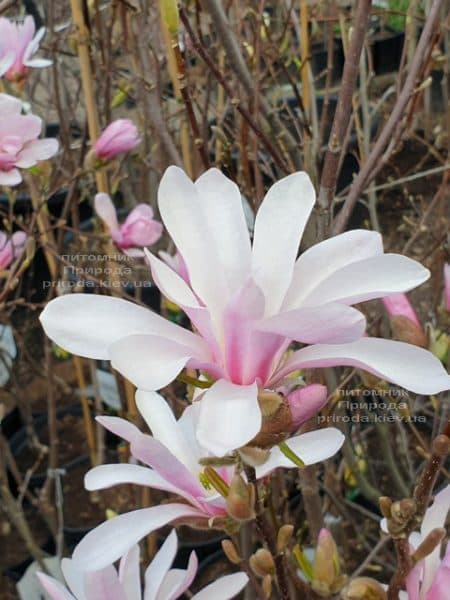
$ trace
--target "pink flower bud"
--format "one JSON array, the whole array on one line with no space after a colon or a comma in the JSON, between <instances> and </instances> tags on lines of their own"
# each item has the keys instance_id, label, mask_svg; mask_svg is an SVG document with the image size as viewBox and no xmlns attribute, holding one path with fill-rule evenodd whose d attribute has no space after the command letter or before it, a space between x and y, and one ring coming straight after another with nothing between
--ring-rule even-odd
<instances>
[{"instance_id":1,"label":"pink flower bud","mask_svg":"<svg viewBox=\"0 0 450 600\"><path fill-rule=\"evenodd\" d=\"M11 263L23 253L27 238L26 234L20 230L12 235L11 239L7 239L7 235L0 231L0 269L5 269L9 267Z\"/></svg>"},{"instance_id":2,"label":"pink flower bud","mask_svg":"<svg viewBox=\"0 0 450 600\"><path fill-rule=\"evenodd\" d=\"M15 81L25 77L29 68L41 68L46 67L52 64L51 60L45 59L33 58L45 33L45 28L40 28L37 34L33 17L27 16L22 23L17 23L4 17L0 17L0 40L5 43L0 44L0 77L4 75L9 81Z\"/></svg>"},{"instance_id":3,"label":"pink flower bud","mask_svg":"<svg viewBox=\"0 0 450 600\"><path fill-rule=\"evenodd\" d=\"M444 266L444 305L447 311L450 312L450 263L446 263Z\"/></svg>"},{"instance_id":4,"label":"pink flower bud","mask_svg":"<svg viewBox=\"0 0 450 600\"><path fill-rule=\"evenodd\" d=\"M391 328L393 336L400 341L416 345L422 347L428 347L428 340L416 313L405 293L402 293L391 296L382 298L382 301L389 315Z\"/></svg>"},{"instance_id":5,"label":"pink flower bud","mask_svg":"<svg viewBox=\"0 0 450 600\"><path fill-rule=\"evenodd\" d=\"M140 248L152 245L158 241L162 234L163 230L162 224L154 219L154 214L152 208L148 205L144 204L140 204L133 209L128 216L123 224L119 224L117 218L115 208L109 195L102 193L98 193L95 198L95 209L97 214L103 221L108 228L112 238L116 246L130 256L143 256L143 252Z\"/></svg>"},{"instance_id":6,"label":"pink flower bud","mask_svg":"<svg viewBox=\"0 0 450 600\"><path fill-rule=\"evenodd\" d=\"M94 144L94 149L98 158L104 161L108 161L113 159L120 154L128 152L137 146L140 142L139 135L136 127L130 119L118 119L109 124Z\"/></svg>"},{"instance_id":7,"label":"pink flower bud","mask_svg":"<svg viewBox=\"0 0 450 600\"><path fill-rule=\"evenodd\" d=\"M407 318L415 324L421 328L421 324L414 309L409 301L405 293L401 293L390 296L382 298L382 301L387 311L390 316L395 316L399 315L403 316Z\"/></svg>"},{"instance_id":8,"label":"pink flower bud","mask_svg":"<svg viewBox=\"0 0 450 600\"><path fill-rule=\"evenodd\" d=\"M296 430L303 423L312 417L321 410L326 403L327 399L327 390L326 386L319 384L311 384L302 388L298 388L287 396L293 424L293 430Z\"/></svg>"}]
</instances>

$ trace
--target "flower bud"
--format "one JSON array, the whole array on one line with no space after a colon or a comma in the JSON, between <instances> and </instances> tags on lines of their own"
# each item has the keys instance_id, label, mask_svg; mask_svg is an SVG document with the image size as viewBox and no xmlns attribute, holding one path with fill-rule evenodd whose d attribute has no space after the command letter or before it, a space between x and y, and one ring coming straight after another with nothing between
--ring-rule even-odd
<instances>
[{"instance_id":1,"label":"flower bud","mask_svg":"<svg viewBox=\"0 0 450 600\"><path fill-rule=\"evenodd\" d=\"M432 453L444 459L450 452L450 438L444 434L440 434L433 440L432 445Z\"/></svg>"},{"instance_id":2,"label":"flower bud","mask_svg":"<svg viewBox=\"0 0 450 600\"><path fill-rule=\"evenodd\" d=\"M284 524L279 530L277 536L277 548L278 552L283 552L288 545L293 535L294 531L294 526L290 524Z\"/></svg>"},{"instance_id":3,"label":"flower bud","mask_svg":"<svg viewBox=\"0 0 450 600\"><path fill-rule=\"evenodd\" d=\"M119 155L129 151L136 147L140 142L139 134L136 127L130 119L118 119L109 124L94 144L95 155L99 160L107 162L113 159Z\"/></svg>"},{"instance_id":4,"label":"flower bud","mask_svg":"<svg viewBox=\"0 0 450 600\"><path fill-rule=\"evenodd\" d=\"M249 445L261 448L270 448L288 437L292 429L292 420L287 401L282 395L269 390L258 393L258 400L262 416L262 423L260 431L251 441Z\"/></svg>"},{"instance_id":5,"label":"flower bud","mask_svg":"<svg viewBox=\"0 0 450 600\"><path fill-rule=\"evenodd\" d=\"M288 394L287 398L292 419L292 431L296 430L304 423L320 411L326 403L327 399L327 390L326 386L319 384L311 384L298 389Z\"/></svg>"},{"instance_id":6,"label":"flower bud","mask_svg":"<svg viewBox=\"0 0 450 600\"><path fill-rule=\"evenodd\" d=\"M271 597L272 593L272 576L270 575L266 575L263 579L262 584L262 588L264 595L265 599L267 600Z\"/></svg>"},{"instance_id":7,"label":"flower bud","mask_svg":"<svg viewBox=\"0 0 450 600\"><path fill-rule=\"evenodd\" d=\"M239 454L244 463L250 466L254 467L259 466L265 463L269 456L269 450L256 447L257 446L245 446L239 450Z\"/></svg>"},{"instance_id":8,"label":"flower bud","mask_svg":"<svg viewBox=\"0 0 450 600\"><path fill-rule=\"evenodd\" d=\"M342 600L387 600L387 596L385 591L381 585L374 579L367 577L358 577L351 581L347 587L342 591L341 596Z\"/></svg>"},{"instance_id":9,"label":"flower bud","mask_svg":"<svg viewBox=\"0 0 450 600\"><path fill-rule=\"evenodd\" d=\"M389 315L391 328L394 337L398 340L421 347L428 348L428 340L415 311L406 295L402 293L383 298L382 301Z\"/></svg>"},{"instance_id":10,"label":"flower bud","mask_svg":"<svg viewBox=\"0 0 450 600\"><path fill-rule=\"evenodd\" d=\"M232 541L227 539L221 541L222 548L226 556L231 563L237 565L241 563L242 559Z\"/></svg>"},{"instance_id":11,"label":"flower bud","mask_svg":"<svg viewBox=\"0 0 450 600\"><path fill-rule=\"evenodd\" d=\"M264 548L260 548L249 558L249 563L252 569L256 575L262 578L268 575L273 575L275 572L275 565L274 560L271 554L268 550Z\"/></svg>"},{"instance_id":12,"label":"flower bud","mask_svg":"<svg viewBox=\"0 0 450 600\"><path fill-rule=\"evenodd\" d=\"M238 521L246 521L254 518L255 514L254 508L255 500L255 493L253 485L245 482L241 475L235 474L230 484L228 493L226 500L227 511L230 516Z\"/></svg>"},{"instance_id":13,"label":"flower bud","mask_svg":"<svg viewBox=\"0 0 450 600\"><path fill-rule=\"evenodd\" d=\"M331 533L327 529L322 528L319 534L312 572L312 587L319 595L327 597L336 593L342 588L345 582L345 578L340 574L340 563L337 548Z\"/></svg>"},{"instance_id":14,"label":"flower bud","mask_svg":"<svg viewBox=\"0 0 450 600\"><path fill-rule=\"evenodd\" d=\"M441 542L445 536L446 532L445 528L436 528L429 532L429 533L416 549L413 554L413 559L416 563L422 560L427 556L430 555Z\"/></svg>"}]
</instances>

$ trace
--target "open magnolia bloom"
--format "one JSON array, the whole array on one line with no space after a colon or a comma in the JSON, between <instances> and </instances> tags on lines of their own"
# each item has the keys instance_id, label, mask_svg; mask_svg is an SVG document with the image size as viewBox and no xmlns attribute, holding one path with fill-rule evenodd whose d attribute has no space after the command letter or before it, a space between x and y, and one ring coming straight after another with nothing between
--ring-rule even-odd
<instances>
[{"instance_id":1,"label":"open magnolia bloom","mask_svg":"<svg viewBox=\"0 0 450 600\"><path fill-rule=\"evenodd\" d=\"M0 17L0 76L6 75L6 79L13 80L23 77L29 68L39 68L46 67L52 64L51 60L40 58L32 58L39 48L40 43L45 34L45 28L40 28L36 34L35 22L32 16L27 16L21 25L4 17Z\"/></svg>"},{"instance_id":2,"label":"open magnolia bloom","mask_svg":"<svg viewBox=\"0 0 450 600\"><path fill-rule=\"evenodd\" d=\"M447 543L446 551L441 559L441 544L437 545L434 550L417 563L406 578L406 592L400 591L400 600L442 600L447 597L450 586L450 544ZM432 505L427 509L422 522L420 532L413 532L409 538L410 549L411 553L419 547L434 530L444 528L450 508L450 485L448 485L436 495ZM383 532L388 533L387 520L382 518L380 525Z\"/></svg>"},{"instance_id":3,"label":"open magnolia bloom","mask_svg":"<svg viewBox=\"0 0 450 600\"><path fill-rule=\"evenodd\" d=\"M274 389L290 374L298 369L339 366L356 366L417 393L436 393L450 387L450 378L438 360L429 352L404 343L364 337L365 317L350 304L411 290L429 277L429 271L413 260L397 254L384 254L380 234L362 230L347 232L315 245L297 257L300 240L315 201L314 188L305 172L294 173L275 183L268 191L256 217L252 245L247 228L238 187L216 169L207 170L194 184L179 167L169 167L161 180L158 195L160 215L187 268L189 284L158 257L147 253L155 282L166 297L181 307L191 320L196 334L178 327L148 310L119 299L88 295L65 295L50 302L40 317L47 335L66 350L86 357L111 360L113 366L142 390L157 390L171 382L184 367L199 370L208 377L211 386L202 396L197 437L202 445L218 456L245 445L261 428L261 415L257 398L259 389ZM285 359L285 352L292 341L309 344Z\"/></svg>"},{"instance_id":4,"label":"open magnolia bloom","mask_svg":"<svg viewBox=\"0 0 450 600\"><path fill-rule=\"evenodd\" d=\"M23 180L19 169L27 169L35 165L40 161L51 158L58 150L58 140L51 138L38 139L42 128L42 121L37 115L22 115L22 102L15 97L5 94L0 94L0 185L13 186L17 185Z\"/></svg>"},{"instance_id":5,"label":"open magnolia bloom","mask_svg":"<svg viewBox=\"0 0 450 600\"><path fill-rule=\"evenodd\" d=\"M129 442L132 456L147 466L132 464L111 464L94 467L85 476L85 488L91 491L102 489L115 485L129 483L160 489L179 496L184 502L164 504L123 514L105 522L91 532L80 542L73 555L77 568L84 570L100 569L118 559L134 544L149 533L171 522L178 520L195 524L220 526L228 517L225 498L217 492L199 460L210 456L207 450L199 445L195 433L200 406L198 401L185 409L178 422L165 400L158 393L137 391L136 400L139 410L154 436L143 434L132 423L116 417L98 417L98 421L110 431ZM293 437L286 442L290 449L307 465L322 461L334 455L342 445L344 437L340 431L334 428L327 428ZM277 467L294 468L294 464L276 446L269 454L267 462L256 469L257 478L264 477ZM234 474L234 465L215 467L215 472L225 486L229 485Z\"/></svg>"},{"instance_id":6,"label":"open magnolia bloom","mask_svg":"<svg viewBox=\"0 0 450 600\"><path fill-rule=\"evenodd\" d=\"M191 553L187 569L170 569L178 550L176 532L172 531L145 571L144 582L144 590L142 590L139 560L139 547L135 544L121 560L118 571L111 564L100 570L86 572L79 570L73 560L63 558L61 567L70 591L55 579L39 572L37 575L43 588L52 600L175 600L186 592L194 580L198 566L198 560L195 551ZM192 600L229 600L235 596L244 588L248 581L247 575L241 572L222 577L192 596Z\"/></svg>"}]
</instances>

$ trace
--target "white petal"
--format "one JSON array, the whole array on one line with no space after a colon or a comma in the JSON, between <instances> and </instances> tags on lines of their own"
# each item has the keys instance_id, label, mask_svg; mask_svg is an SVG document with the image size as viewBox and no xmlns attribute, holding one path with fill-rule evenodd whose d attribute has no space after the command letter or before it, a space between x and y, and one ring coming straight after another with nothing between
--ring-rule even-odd
<instances>
[{"instance_id":1,"label":"white petal","mask_svg":"<svg viewBox=\"0 0 450 600\"><path fill-rule=\"evenodd\" d=\"M187 570L181 569L171 569L166 575L159 591L157 598L157 600L177 600L191 585L195 577L198 566L198 560L195 552L193 551L190 555L189 562Z\"/></svg>"},{"instance_id":2,"label":"white petal","mask_svg":"<svg viewBox=\"0 0 450 600\"><path fill-rule=\"evenodd\" d=\"M145 589L144 600L156 600L158 592L162 583L174 560L177 552L177 538L176 531L172 530L146 570L145 575Z\"/></svg>"},{"instance_id":3,"label":"white petal","mask_svg":"<svg viewBox=\"0 0 450 600\"><path fill-rule=\"evenodd\" d=\"M195 185L207 216L207 226L212 236L221 262L222 274L227 280L229 290L234 290L243 285L250 275L251 269L251 250L250 239L243 209L241 195L237 185L215 168L211 168L203 174L196 180Z\"/></svg>"},{"instance_id":4,"label":"white petal","mask_svg":"<svg viewBox=\"0 0 450 600\"><path fill-rule=\"evenodd\" d=\"M204 588L198 593L193 596L191 600L229 600L236 596L248 583L248 577L245 573L241 572L222 577Z\"/></svg>"},{"instance_id":5,"label":"white petal","mask_svg":"<svg viewBox=\"0 0 450 600\"><path fill-rule=\"evenodd\" d=\"M258 330L276 333L295 341L312 344L317 343L337 343L341 344L359 339L365 331L366 321L364 315L355 309L347 306L334 303L321 306L305 307L278 314L257 324Z\"/></svg>"},{"instance_id":6,"label":"white petal","mask_svg":"<svg viewBox=\"0 0 450 600\"><path fill-rule=\"evenodd\" d=\"M431 353L421 348L406 343L375 338L364 338L355 342L341 345L315 345L304 348L292 354L273 379L278 380L295 370L309 368L320 368L336 366L352 366L363 369L380 377L419 394L433 394L450 389L450 377L444 369L441 362Z\"/></svg>"},{"instance_id":7,"label":"white petal","mask_svg":"<svg viewBox=\"0 0 450 600\"><path fill-rule=\"evenodd\" d=\"M131 464L112 464L100 465L89 470L86 474L84 480L84 485L87 490L92 491L103 489L122 484L131 484L135 485L146 486L176 494L180 493L177 487L168 482L155 471L148 467Z\"/></svg>"},{"instance_id":8,"label":"white petal","mask_svg":"<svg viewBox=\"0 0 450 600\"><path fill-rule=\"evenodd\" d=\"M215 315L214 319L217 324L226 301L229 291L221 269L221 258L218 254L212 234L208 226L208 216L203 203L194 184L180 168L171 165L166 171L160 183L158 191L158 201L161 217L175 244L186 263L188 270L192 287L196 293L211 310Z\"/></svg>"},{"instance_id":9,"label":"white petal","mask_svg":"<svg viewBox=\"0 0 450 600\"><path fill-rule=\"evenodd\" d=\"M198 469L198 465L189 442L184 436L182 430L179 426L170 407L164 398L155 392L149 392L138 390L136 393L136 402L138 409L151 431L154 437L170 450L171 453L190 470L195 473Z\"/></svg>"},{"instance_id":10,"label":"white petal","mask_svg":"<svg viewBox=\"0 0 450 600\"><path fill-rule=\"evenodd\" d=\"M135 334L159 335L192 347L194 353L205 354L205 345L200 337L176 325L145 308L117 298L90 294L67 294L52 300L45 308L40 317L41 322L47 335L61 347L75 354L96 359L109 359L108 347L122 338Z\"/></svg>"},{"instance_id":11,"label":"white petal","mask_svg":"<svg viewBox=\"0 0 450 600\"><path fill-rule=\"evenodd\" d=\"M5 171L0 171L0 185L7 186L15 186L22 182L22 177L19 170L15 168Z\"/></svg>"},{"instance_id":12,"label":"white petal","mask_svg":"<svg viewBox=\"0 0 450 600\"><path fill-rule=\"evenodd\" d=\"M61 562L61 568L64 578L67 583L69 588L78 600L86 600L84 588L84 576L83 572L79 571L74 567L72 559L63 558Z\"/></svg>"},{"instance_id":13,"label":"white petal","mask_svg":"<svg viewBox=\"0 0 450 600\"><path fill-rule=\"evenodd\" d=\"M209 389L205 393L200 401L200 408L199 423L197 431L197 438L202 446L217 456L222 456L231 451L244 445L249 441L259 432L261 425L261 414L257 398L257 387L255 383L247 386L237 385L224 380L219 380Z\"/></svg>"},{"instance_id":14,"label":"white petal","mask_svg":"<svg viewBox=\"0 0 450 600\"><path fill-rule=\"evenodd\" d=\"M324 280L336 271L352 263L383 253L382 239L380 233L363 230L353 230L328 239L313 246L301 254L295 265L292 282L283 304L283 310L289 310L299 307L306 296L312 291Z\"/></svg>"},{"instance_id":15,"label":"white petal","mask_svg":"<svg viewBox=\"0 0 450 600\"><path fill-rule=\"evenodd\" d=\"M199 303L189 286L186 283L175 271L145 248L145 255L150 264L153 278L156 284L164 296L176 304L182 307L199 307Z\"/></svg>"},{"instance_id":16,"label":"white petal","mask_svg":"<svg viewBox=\"0 0 450 600\"><path fill-rule=\"evenodd\" d=\"M178 343L162 337L147 335L133 335L122 338L109 347L109 358L113 367L140 389L150 391L156 390L166 386L174 380L192 356L192 349Z\"/></svg>"},{"instance_id":17,"label":"white petal","mask_svg":"<svg viewBox=\"0 0 450 600\"><path fill-rule=\"evenodd\" d=\"M127 600L141 600L141 590L140 567L139 559L140 557L140 550L138 545L136 545L131 547L125 556L121 559L119 567L119 579L126 594Z\"/></svg>"},{"instance_id":18,"label":"white petal","mask_svg":"<svg viewBox=\"0 0 450 600\"><path fill-rule=\"evenodd\" d=\"M325 428L296 436L291 438L285 442L290 449L307 465L311 465L325 460L333 456L341 447L345 440L345 436L336 428ZM260 466L256 467L256 477L260 478L265 476L278 467L291 468L299 468L277 447L273 447L267 462Z\"/></svg>"},{"instance_id":19,"label":"white petal","mask_svg":"<svg viewBox=\"0 0 450 600\"><path fill-rule=\"evenodd\" d=\"M348 304L352 304L372 299L408 291L421 284L429 278L430 272L418 262L398 254L385 254L353 263L335 272L322 282L308 295L303 299L303 304L313 306L318 303L323 304L329 302L342 302Z\"/></svg>"},{"instance_id":20,"label":"white petal","mask_svg":"<svg viewBox=\"0 0 450 600\"><path fill-rule=\"evenodd\" d=\"M96 193L94 201L94 207L97 214L107 226L111 232L117 231L119 228L119 226L117 218L116 209L109 195L105 193Z\"/></svg>"},{"instance_id":21,"label":"white petal","mask_svg":"<svg viewBox=\"0 0 450 600\"><path fill-rule=\"evenodd\" d=\"M292 279L294 265L303 231L315 202L315 192L312 184L307 174L303 172L296 172L282 179L273 185L268 191L256 216L253 246L253 273L255 281L264 292L266 299L266 315L273 315L279 310Z\"/></svg>"},{"instance_id":22,"label":"white petal","mask_svg":"<svg viewBox=\"0 0 450 600\"><path fill-rule=\"evenodd\" d=\"M86 600L127 600L124 590L118 578L117 572L113 566L110 565L94 572L90 571L86 572L85 577L85 586Z\"/></svg>"},{"instance_id":23,"label":"white petal","mask_svg":"<svg viewBox=\"0 0 450 600\"><path fill-rule=\"evenodd\" d=\"M38 58L33 58L35 59L30 59L26 61L24 61L24 65L28 67L37 68L44 68L52 65L53 61L48 59Z\"/></svg>"},{"instance_id":24,"label":"white petal","mask_svg":"<svg viewBox=\"0 0 450 600\"><path fill-rule=\"evenodd\" d=\"M433 504L427 509L424 518L422 522L421 531L422 538L425 538L433 529L445 527L447 516L450 509L450 485L448 485L435 496ZM425 558L424 565L424 573L422 586L424 597L426 592L432 584L435 575L440 563L440 544Z\"/></svg>"},{"instance_id":25,"label":"white petal","mask_svg":"<svg viewBox=\"0 0 450 600\"><path fill-rule=\"evenodd\" d=\"M85 571L95 571L113 563L122 556L134 545L150 533L177 519L188 517L196 518L203 516L199 511L185 504L171 503L133 511L113 518L103 523L87 534L76 547L73 554L73 560L76 568Z\"/></svg>"},{"instance_id":26,"label":"white petal","mask_svg":"<svg viewBox=\"0 0 450 600\"><path fill-rule=\"evenodd\" d=\"M60 582L53 578L41 572L37 572L36 574L43 588L52 600L79 600L73 596L67 590Z\"/></svg>"}]
</instances>

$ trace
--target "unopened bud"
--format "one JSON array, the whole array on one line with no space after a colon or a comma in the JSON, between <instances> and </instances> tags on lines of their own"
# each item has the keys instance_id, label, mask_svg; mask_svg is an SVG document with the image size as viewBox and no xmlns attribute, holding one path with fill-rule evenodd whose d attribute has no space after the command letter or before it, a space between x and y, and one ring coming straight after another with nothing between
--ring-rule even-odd
<instances>
[{"instance_id":1,"label":"unopened bud","mask_svg":"<svg viewBox=\"0 0 450 600\"><path fill-rule=\"evenodd\" d=\"M226 556L231 563L237 565L241 563L242 559L239 554L235 546L231 540L227 539L221 542L222 548Z\"/></svg>"},{"instance_id":2,"label":"unopened bud","mask_svg":"<svg viewBox=\"0 0 450 600\"><path fill-rule=\"evenodd\" d=\"M342 591L341 596L342 600L387 600L387 594L381 585L374 579L367 577L359 577L352 580L346 588Z\"/></svg>"},{"instance_id":3,"label":"unopened bud","mask_svg":"<svg viewBox=\"0 0 450 600\"><path fill-rule=\"evenodd\" d=\"M333 538L330 532L326 528L322 528L319 534L312 572L312 587L319 595L328 596L338 591L342 588L344 581L341 576L340 571L340 563L337 548Z\"/></svg>"},{"instance_id":4,"label":"unopened bud","mask_svg":"<svg viewBox=\"0 0 450 600\"><path fill-rule=\"evenodd\" d=\"M287 398L292 420L292 431L296 431L300 426L320 411L326 403L327 399L327 390L326 386L319 384L312 384L299 388L288 394Z\"/></svg>"},{"instance_id":5,"label":"unopened bud","mask_svg":"<svg viewBox=\"0 0 450 600\"><path fill-rule=\"evenodd\" d=\"M395 295L383 298L382 301L389 315L392 332L395 339L418 346L428 348L428 340L415 311L405 293L395 294Z\"/></svg>"},{"instance_id":6,"label":"unopened bud","mask_svg":"<svg viewBox=\"0 0 450 600\"><path fill-rule=\"evenodd\" d=\"M430 532L420 544L414 552L413 557L414 562L418 562L422 560L427 556L432 553L435 549L441 542L445 536L446 532L445 528L435 528Z\"/></svg>"},{"instance_id":7,"label":"unopened bud","mask_svg":"<svg viewBox=\"0 0 450 600\"><path fill-rule=\"evenodd\" d=\"M273 416L278 411L280 407L283 403L283 397L279 394L273 391L266 390L258 393L258 401L261 411L263 418Z\"/></svg>"},{"instance_id":8,"label":"unopened bud","mask_svg":"<svg viewBox=\"0 0 450 600\"><path fill-rule=\"evenodd\" d=\"M160 0L160 7L161 17L169 32L172 36L176 36L178 32L179 28L179 13L178 9L177 0Z\"/></svg>"},{"instance_id":9,"label":"unopened bud","mask_svg":"<svg viewBox=\"0 0 450 600\"><path fill-rule=\"evenodd\" d=\"M401 524L407 524L414 515L416 511L416 504L414 500L408 498L400 501L394 502L391 507L391 517L396 523Z\"/></svg>"},{"instance_id":10,"label":"unopened bud","mask_svg":"<svg viewBox=\"0 0 450 600\"><path fill-rule=\"evenodd\" d=\"M271 554L268 550L264 548L260 548L249 558L249 563L254 573L258 576L262 578L268 575L273 575L275 572L275 565L274 560Z\"/></svg>"},{"instance_id":11,"label":"unopened bud","mask_svg":"<svg viewBox=\"0 0 450 600\"><path fill-rule=\"evenodd\" d=\"M292 538L294 531L294 526L290 524L284 524L279 530L277 536L277 551L281 553L285 550L289 543Z\"/></svg>"},{"instance_id":12,"label":"unopened bud","mask_svg":"<svg viewBox=\"0 0 450 600\"><path fill-rule=\"evenodd\" d=\"M253 485L246 483L242 477L238 474L236 474L231 481L228 494L226 498L226 503L227 511L230 516L238 521L246 521L254 518L255 514L254 506L255 502L255 491Z\"/></svg>"},{"instance_id":13,"label":"unopened bud","mask_svg":"<svg viewBox=\"0 0 450 600\"><path fill-rule=\"evenodd\" d=\"M432 453L440 457L445 458L450 452L450 438L444 434L440 434L433 440L432 445Z\"/></svg>"},{"instance_id":14,"label":"unopened bud","mask_svg":"<svg viewBox=\"0 0 450 600\"><path fill-rule=\"evenodd\" d=\"M258 400L262 416L262 423L260 431L250 443L251 446L256 446L260 448L270 448L288 437L292 429L292 420L290 411L288 405L287 399L275 392L268 390L258 393Z\"/></svg>"},{"instance_id":15,"label":"unopened bud","mask_svg":"<svg viewBox=\"0 0 450 600\"><path fill-rule=\"evenodd\" d=\"M386 496L383 496L379 498L379 503L380 509L382 513L385 518L391 518L391 515L392 499Z\"/></svg>"},{"instance_id":16,"label":"unopened bud","mask_svg":"<svg viewBox=\"0 0 450 600\"><path fill-rule=\"evenodd\" d=\"M99 158L94 148L91 148L87 153L84 160L84 168L87 170L94 170L98 168L99 164Z\"/></svg>"},{"instance_id":17,"label":"unopened bud","mask_svg":"<svg viewBox=\"0 0 450 600\"><path fill-rule=\"evenodd\" d=\"M263 579L262 584L262 588L265 600L266 599L267 600L271 597L272 593L272 576L270 575L266 575Z\"/></svg>"}]
</instances>

